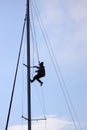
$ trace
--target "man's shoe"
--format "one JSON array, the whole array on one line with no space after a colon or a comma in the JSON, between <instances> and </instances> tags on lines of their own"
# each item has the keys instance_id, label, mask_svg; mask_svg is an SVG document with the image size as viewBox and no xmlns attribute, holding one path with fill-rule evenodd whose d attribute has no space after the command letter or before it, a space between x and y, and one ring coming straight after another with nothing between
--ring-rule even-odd
<instances>
[{"instance_id":1,"label":"man's shoe","mask_svg":"<svg viewBox=\"0 0 87 130\"><path fill-rule=\"evenodd\" d=\"M32 83L33 82L30 78L30 82Z\"/></svg>"},{"instance_id":2,"label":"man's shoe","mask_svg":"<svg viewBox=\"0 0 87 130\"><path fill-rule=\"evenodd\" d=\"M42 87L43 83L42 81L40 85L41 85Z\"/></svg>"}]
</instances>

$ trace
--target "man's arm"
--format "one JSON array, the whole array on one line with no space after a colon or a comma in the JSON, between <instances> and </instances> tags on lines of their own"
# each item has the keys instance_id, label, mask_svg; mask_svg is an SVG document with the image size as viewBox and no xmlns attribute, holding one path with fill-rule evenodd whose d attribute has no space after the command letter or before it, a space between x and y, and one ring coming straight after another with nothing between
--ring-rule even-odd
<instances>
[{"instance_id":1,"label":"man's arm","mask_svg":"<svg viewBox=\"0 0 87 130\"><path fill-rule=\"evenodd\" d=\"M38 68L39 70L39 67L37 66L33 66L33 68Z\"/></svg>"}]
</instances>

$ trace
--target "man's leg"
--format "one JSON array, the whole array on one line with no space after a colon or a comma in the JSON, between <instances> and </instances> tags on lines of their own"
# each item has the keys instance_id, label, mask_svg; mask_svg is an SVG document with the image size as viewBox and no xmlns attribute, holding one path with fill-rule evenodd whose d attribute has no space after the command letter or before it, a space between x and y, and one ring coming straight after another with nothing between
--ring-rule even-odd
<instances>
[{"instance_id":1,"label":"man's leg","mask_svg":"<svg viewBox=\"0 0 87 130\"><path fill-rule=\"evenodd\" d=\"M32 82L34 82L36 79L41 85L41 87L43 83L39 78L41 77L39 75L35 75L31 81Z\"/></svg>"},{"instance_id":2,"label":"man's leg","mask_svg":"<svg viewBox=\"0 0 87 130\"><path fill-rule=\"evenodd\" d=\"M38 78L36 79L40 84L42 87L43 82Z\"/></svg>"},{"instance_id":3,"label":"man's leg","mask_svg":"<svg viewBox=\"0 0 87 130\"><path fill-rule=\"evenodd\" d=\"M38 75L35 75L32 80L29 81L33 82L37 79Z\"/></svg>"}]
</instances>

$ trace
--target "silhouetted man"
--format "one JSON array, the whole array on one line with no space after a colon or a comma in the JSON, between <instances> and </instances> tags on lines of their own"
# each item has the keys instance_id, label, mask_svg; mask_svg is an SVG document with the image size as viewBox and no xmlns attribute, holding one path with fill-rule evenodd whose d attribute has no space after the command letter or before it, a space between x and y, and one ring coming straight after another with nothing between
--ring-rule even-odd
<instances>
[{"instance_id":1,"label":"silhouetted man","mask_svg":"<svg viewBox=\"0 0 87 130\"><path fill-rule=\"evenodd\" d=\"M33 79L29 81L34 82L36 80L40 83L41 87L43 83L40 79L40 78L45 76L45 70L44 63L42 62L38 64L40 65L38 66L34 66L32 67L39 69L34 72L38 72L37 73L33 78Z\"/></svg>"}]
</instances>

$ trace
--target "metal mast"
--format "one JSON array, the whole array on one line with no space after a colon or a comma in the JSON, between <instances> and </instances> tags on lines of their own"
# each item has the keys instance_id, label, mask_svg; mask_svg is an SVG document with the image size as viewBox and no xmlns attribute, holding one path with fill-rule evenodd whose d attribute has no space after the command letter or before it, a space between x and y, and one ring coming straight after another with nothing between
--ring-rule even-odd
<instances>
[{"instance_id":1,"label":"metal mast","mask_svg":"<svg viewBox=\"0 0 87 130\"><path fill-rule=\"evenodd\" d=\"M27 0L27 22L26 26L27 30L27 67L28 65L27 70L27 97L28 111L28 130L31 130L31 92L30 79L30 6L29 8L30 4L30 2L31 1Z\"/></svg>"}]
</instances>

